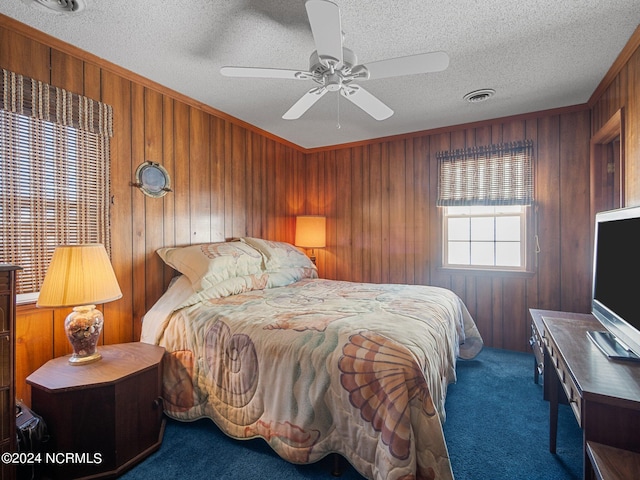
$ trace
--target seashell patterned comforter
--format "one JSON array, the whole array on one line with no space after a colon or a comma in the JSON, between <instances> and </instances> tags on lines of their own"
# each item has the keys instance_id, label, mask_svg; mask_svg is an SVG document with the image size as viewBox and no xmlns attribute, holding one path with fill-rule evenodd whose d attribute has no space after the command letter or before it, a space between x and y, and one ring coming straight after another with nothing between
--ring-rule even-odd
<instances>
[{"instance_id":1,"label":"seashell patterned comforter","mask_svg":"<svg viewBox=\"0 0 640 480\"><path fill-rule=\"evenodd\" d=\"M144 318L142 341L160 344L167 350L164 363L164 393L166 414L181 421L210 417L226 434L239 439L262 437L282 458L295 463L312 463L333 452L341 454L367 479L453 479L442 427L445 416L445 398L448 384L456 380L456 357L473 358L482 347L482 340L463 302L451 291L437 287L355 283L307 278L282 287L249 289L237 294L201 299L196 304L175 308L184 298L171 291Z\"/></svg>"}]
</instances>

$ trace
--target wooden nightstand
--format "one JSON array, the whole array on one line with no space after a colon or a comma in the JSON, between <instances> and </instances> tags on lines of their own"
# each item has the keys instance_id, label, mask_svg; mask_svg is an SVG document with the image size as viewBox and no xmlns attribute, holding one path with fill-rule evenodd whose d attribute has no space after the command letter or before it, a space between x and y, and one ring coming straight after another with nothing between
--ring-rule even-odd
<instances>
[{"instance_id":1,"label":"wooden nightstand","mask_svg":"<svg viewBox=\"0 0 640 480\"><path fill-rule=\"evenodd\" d=\"M67 479L87 477L95 478L112 477L119 475L160 447L165 425L161 397L161 365L164 349L158 346L136 342L98 347L103 359L90 365L74 366L68 364L68 356L52 359L25 379L32 389L32 409L43 417L48 427L51 439L47 446L47 452L53 455L43 459L43 469L54 478Z\"/></svg>"}]
</instances>

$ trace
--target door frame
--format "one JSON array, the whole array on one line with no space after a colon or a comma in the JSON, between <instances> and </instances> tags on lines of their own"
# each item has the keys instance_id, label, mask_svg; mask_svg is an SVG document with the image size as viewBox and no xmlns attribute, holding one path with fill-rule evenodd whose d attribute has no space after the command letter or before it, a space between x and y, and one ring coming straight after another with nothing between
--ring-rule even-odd
<instances>
[{"instance_id":1,"label":"door frame","mask_svg":"<svg viewBox=\"0 0 640 480\"><path fill-rule=\"evenodd\" d=\"M595 220L595 214L599 211L624 207L625 176L624 119L622 107L593 135L590 141L590 202L591 218ZM609 185L609 167L613 162L613 186ZM613 190L613 196L609 198L611 190Z\"/></svg>"}]
</instances>

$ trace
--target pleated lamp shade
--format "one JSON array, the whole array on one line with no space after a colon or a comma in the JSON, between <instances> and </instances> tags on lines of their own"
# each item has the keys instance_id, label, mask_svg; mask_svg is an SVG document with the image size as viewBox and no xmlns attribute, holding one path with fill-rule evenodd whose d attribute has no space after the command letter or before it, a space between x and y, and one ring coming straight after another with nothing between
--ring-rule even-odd
<instances>
[{"instance_id":1,"label":"pleated lamp shade","mask_svg":"<svg viewBox=\"0 0 640 480\"><path fill-rule=\"evenodd\" d=\"M37 303L37 307L65 307L95 304L101 304L116 300L123 296L105 248L102 244L84 244L82 245L60 246L55 250L40 291Z\"/></svg>"}]
</instances>

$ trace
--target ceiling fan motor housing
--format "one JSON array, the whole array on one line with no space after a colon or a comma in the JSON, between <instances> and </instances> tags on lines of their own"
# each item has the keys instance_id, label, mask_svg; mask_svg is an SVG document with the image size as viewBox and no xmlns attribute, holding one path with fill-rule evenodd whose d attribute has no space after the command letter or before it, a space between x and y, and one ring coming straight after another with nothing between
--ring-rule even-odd
<instances>
[{"instance_id":1,"label":"ceiling fan motor housing","mask_svg":"<svg viewBox=\"0 0 640 480\"><path fill-rule=\"evenodd\" d=\"M347 84L356 78L360 78L364 79L368 78L368 72L365 66L357 65L357 58L354 52L347 48L343 47L343 59L342 63L338 63L332 58L321 58L315 50L311 55L309 61L309 70L313 75L313 80L324 86L330 91L339 91L343 84Z\"/></svg>"}]
</instances>

